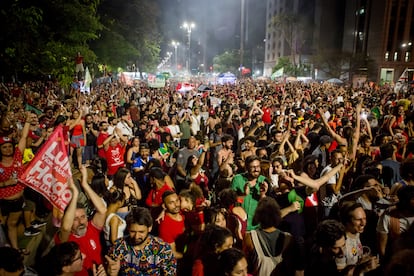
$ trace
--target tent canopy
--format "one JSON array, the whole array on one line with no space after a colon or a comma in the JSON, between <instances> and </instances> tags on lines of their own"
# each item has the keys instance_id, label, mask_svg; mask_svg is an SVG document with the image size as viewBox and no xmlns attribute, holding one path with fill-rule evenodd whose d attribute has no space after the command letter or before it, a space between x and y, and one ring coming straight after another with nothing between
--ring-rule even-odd
<instances>
[{"instance_id":1,"label":"tent canopy","mask_svg":"<svg viewBox=\"0 0 414 276\"><path fill-rule=\"evenodd\" d=\"M222 85L225 84L235 84L237 78L233 73L229 72L225 73L222 73L218 76L217 81L218 83Z\"/></svg>"},{"instance_id":2,"label":"tent canopy","mask_svg":"<svg viewBox=\"0 0 414 276\"><path fill-rule=\"evenodd\" d=\"M210 91L213 89L208 86L204 85L200 85L198 88L198 91Z\"/></svg>"},{"instance_id":3,"label":"tent canopy","mask_svg":"<svg viewBox=\"0 0 414 276\"><path fill-rule=\"evenodd\" d=\"M343 82L343 81L337 78L332 78L330 79L329 79L325 82L337 84L342 84Z\"/></svg>"}]
</instances>

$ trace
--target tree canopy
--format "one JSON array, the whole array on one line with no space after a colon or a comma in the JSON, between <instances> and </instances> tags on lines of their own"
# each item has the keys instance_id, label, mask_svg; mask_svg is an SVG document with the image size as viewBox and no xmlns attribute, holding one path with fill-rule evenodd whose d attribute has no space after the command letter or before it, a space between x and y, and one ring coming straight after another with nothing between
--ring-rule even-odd
<instances>
[{"instance_id":1,"label":"tree canopy","mask_svg":"<svg viewBox=\"0 0 414 276\"><path fill-rule=\"evenodd\" d=\"M124 67L129 64L134 64L142 70L149 70L156 67L159 57L161 38L158 31L156 22L159 15L157 1L145 0L131 0L127 1L109 0L41 0L37 1L25 0L5 0L0 2L0 22L5 27L0 38L0 73L7 78L12 75L31 77L51 75L61 80L66 81L73 77L75 64L74 59L77 52L81 53L87 66L99 74L97 69L99 64L105 64L110 68Z\"/></svg>"},{"instance_id":2,"label":"tree canopy","mask_svg":"<svg viewBox=\"0 0 414 276\"><path fill-rule=\"evenodd\" d=\"M239 70L240 58L240 51L238 50L234 49L232 50L228 50L214 57L213 60L214 71L219 72L231 72L235 73ZM246 52L244 58L244 64L251 64L251 54L250 52Z\"/></svg>"}]
</instances>

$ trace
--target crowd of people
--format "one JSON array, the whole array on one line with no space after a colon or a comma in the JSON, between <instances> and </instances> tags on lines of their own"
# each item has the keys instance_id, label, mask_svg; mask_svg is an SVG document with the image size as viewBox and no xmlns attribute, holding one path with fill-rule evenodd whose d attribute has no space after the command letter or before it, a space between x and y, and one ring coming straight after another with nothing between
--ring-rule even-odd
<instances>
[{"instance_id":1,"label":"crowd of people","mask_svg":"<svg viewBox=\"0 0 414 276\"><path fill-rule=\"evenodd\" d=\"M36 82L0 84L0 205L2 227L0 233L0 270L17 275L349 275L414 275L410 261L414 253L414 159L414 95L413 90L394 91L392 87L367 83L355 88L327 83L277 82L266 80L241 79L234 85L210 85L211 90L198 91L197 87L204 83L200 77L190 80L196 88L185 92L176 91L176 83L169 81L164 88L150 88L142 81L130 87L117 81L99 84L88 93L81 93L76 80L67 91L54 82ZM67 183L73 195L63 214L59 213L53 205L38 192L24 185L20 179L27 167L57 127L61 127L72 173ZM34 248L20 241L23 236L39 239Z\"/></svg>"}]
</instances>

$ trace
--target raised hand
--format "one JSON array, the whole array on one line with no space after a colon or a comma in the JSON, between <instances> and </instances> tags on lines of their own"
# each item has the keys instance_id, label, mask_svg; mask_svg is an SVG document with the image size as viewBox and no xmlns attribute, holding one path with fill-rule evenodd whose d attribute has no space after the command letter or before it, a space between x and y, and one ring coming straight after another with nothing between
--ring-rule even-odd
<instances>
[{"instance_id":1,"label":"raised hand","mask_svg":"<svg viewBox=\"0 0 414 276\"><path fill-rule=\"evenodd\" d=\"M107 274L103 265L101 264L99 265L93 264L93 276L107 276Z\"/></svg>"},{"instance_id":2,"label":"raised hand","mask_svg":"<svg viewBox=\"0 0 414 276\"><path fill-rule=\"evenodd\" d=\"M117 276L120 270L120 260L118 259L114 260L110 257L106 255L105 254L105 258L106 260L108 265L107 267L107 271L109 276Z\"/></svg>"}]
</instances>

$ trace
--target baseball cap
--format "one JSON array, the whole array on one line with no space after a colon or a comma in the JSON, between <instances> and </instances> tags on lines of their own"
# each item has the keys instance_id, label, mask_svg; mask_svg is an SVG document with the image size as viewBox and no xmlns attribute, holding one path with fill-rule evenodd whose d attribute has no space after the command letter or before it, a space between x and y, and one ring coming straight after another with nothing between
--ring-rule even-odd
<instances>
[{"instance_id":1,"label":"baseball cap","mask_svg":"<svg viewBox=\"0 0 414 276\"><path fill-rule=\"evenodd\" d=\"M157 179L165 179L163 178L167 175L161 170L163 169L156 167L154 167L150 169L149 176Z\"/></svg>"},{"instance_id":2,"label":"baseball cap","mask_svg":"<svg viewBox=\"0 0 414 276\"><path fill-rule=\"evenodd\" d=\"M12 139L11 139L8 137L0 137L0 145L2 145L6 143L13 143Z\"/></svg>"}]
</instances>

